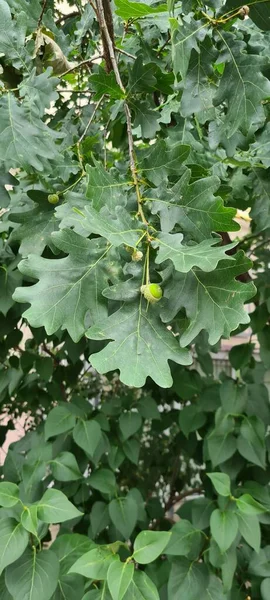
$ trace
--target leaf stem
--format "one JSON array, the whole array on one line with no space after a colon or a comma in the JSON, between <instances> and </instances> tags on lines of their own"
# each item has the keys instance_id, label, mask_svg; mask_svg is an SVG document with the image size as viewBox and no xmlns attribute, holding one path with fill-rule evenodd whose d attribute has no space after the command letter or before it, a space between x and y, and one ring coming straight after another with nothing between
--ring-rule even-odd
<instances>
[{"instance_id":1,"label":"leaf stem","mask_svg":"<svg viewBox=\"0 0 270 600\"><path fill-rule=\"evenodd\" d=\"M149 258L150 248L148 244L146 254L146 285L148 285L150 281L149 264Z\"/></svg>"},{"instance_id":2,"label":"leaf stem","mask_svg":"<svg viewBox=\"0 0 270 600\"><path fill-rule=\"evenodd\" d=\"M72 184L59 193L62 195L66 194L69 190L73 189L81 180L85 175L85 171L83 171L78 179Z\"/></svg>"}]
</instances>

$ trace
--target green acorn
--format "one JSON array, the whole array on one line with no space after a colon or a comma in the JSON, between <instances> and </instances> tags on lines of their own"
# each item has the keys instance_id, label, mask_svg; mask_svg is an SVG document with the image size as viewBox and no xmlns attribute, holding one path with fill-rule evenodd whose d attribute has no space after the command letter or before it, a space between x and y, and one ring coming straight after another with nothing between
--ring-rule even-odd
<instances>
[{"instance_id":1,"label":"green acorn","mask_svg":"<svg viewBox=\"0 0 270 600\"><path fill-rule=\"evenodd\" d=\"M150 283L146 285L142 285L140 289L142 291L141 292L149 303L155 303L159 301L162 297L163 293L161 288L159 284L154 283Z\"/></svg>"},{"instance_id":2,"label":"green acorn","mask_svg":"<svg viewBox=\"0 0 270 600\"><path fill-rule=\"evenodd\" d=\"M49 194L48 197L48 202L51 204L57 204L59 202L59 198L58 194Z\"/></svg>"}]
</instances>

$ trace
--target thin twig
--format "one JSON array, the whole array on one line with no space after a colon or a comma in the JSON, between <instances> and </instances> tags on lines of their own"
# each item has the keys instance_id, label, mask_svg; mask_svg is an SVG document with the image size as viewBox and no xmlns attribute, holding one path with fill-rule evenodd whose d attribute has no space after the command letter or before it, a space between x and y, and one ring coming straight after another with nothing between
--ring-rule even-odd
<instances>
[{"instance_id":1,"label":"thin twig","mask_svg":"<svg viewBox=\"0 0 270 600\"><path fill-rule=\"evenodd\" d=\"M72 67L62 74L61 75L62 78L71 72L80 68L83 66L91 65L95 60L102 59L103 57L103 55L96 55L89 59L87 59L83 61Z\"/></svg>"},{"instance_id":2,"label":"thin twig","mask_svg":"<svg viewBox=\"0 0 270 600\"><path fill-rule=\"evenodd\" d=\"M156 56L159 57L161 54L163 50L167 45L169 42L171 38L171 36L170 32L168 32L168 36L166 40L159 50L158 51Z\"/></svg>"},{"instance_id":3,"label":"thin twig","mask_svg":"<svg viewBox=\"0 0 270 600\"><path fill-rule=\"evenodd\" d=\"M124 105L127 127L127 131L129 151L130 168L134 184L136 191L138 207L138 211L144 224L149 225L144 215L142 207L142 201L140 192L135 159L134 143L132 133L132 121L129 106L125 99ZM97 0L97 8L99 15L99 23L105 37L113 69L117 83L125 96L126 96L126 91L121 78L115 54L114 46L109 33L105 19L102 0Z\"/></svg>"},{"instance_id":4,"label":"thin twig","mask_svg":"<svg viewBox=\"0 0 270 600\"><path fill-rule=\"evenodd\" d=\"M55 367L60 364L60 359L50 350L44 342L42 345L42 350L52 358L54 362L54 367Z\"/></svg>"},{"instance_id":5,"label":"thin twig","mask_svg":"<svg viewBox=\"0 0 270 600\"><path fill-rule=\"evenodd\" d=\"M136 60L137 57L126 51L122 49L115 47L114 46L115 51L120 53L128 57L134 59L132 60Z\"/></svg>"},{"instance_id":6,"label":"thin twig","mask_svg":"<svg viewBox=\"0 0 270 600\"><path fill-rule=\"evenodd\" d=\"M247 235L240 240L239 239L238 246L238 247L253 239L257 238L262 237L262 232L260 231L261 232L254 233Z\"/></svg>"},{"instance_id":7,"label":"thin twig","mask_svg":"<svg viewBox=\"0 0 270 600\"><path fill-rule=\"evenodd\" d=\"M77 143L78 146L80 144L87 133L88 130L90 126L93 121L97 111L102 103L105 95L102 95L102 96L97 103L93 112L84 130Z\"/></svg>"},{"instance_id":8,"label":"thin twig","mask_svg":"<svg viewBox=\"0 0 270 600\"><path fill-rule=\"evenodd\" d=\"M89 3L93 9L98 19L98 14L97 9L93 1L91 0L89 0Z\"/></svg>"},{"instance_id":9,"label":"thin twig","mask_svg":"<svg viewBox=\"0 0 270 600\"><path fill-rule=\"evenodd\" d=\"M270 238L268 238L264 240L256 246L250 249L249 255L250 254L255 254L257 250L265 245L270 244Z\"/></svg>"},{"instance_id":10,"label":"thin twig","mask_svg":"<svg viewBox=\"0 0 270 600\"><path fill-rule=\"evenodd\" d=\"M67 88L61 89L57 88L57 90L59 93L63 93L68 92L66 93L85 94L90 94L90 95L94 93L93 91L87 90L74 90L71 88Z\"/></svg>"},{"instance_id":11,"label":"thin twig","mask_svg":"<svg viewBox=\"0 0 270 600\"><path fill-rule=\"evenodd\" d=\"M56 25L60 25L62 21L64 21L70 18L73 18L80 15L79 11L75 11L70 13L61 15L55 22Z\"/></svg>"},{"instance_id":12,"label":"thin twig","mask_svg":"<svg viewBox=\"0 0 270 600\"><path fill-rule=\"evenodd\" d=\"M38 30L41 24L45 9L46 8L47 0L43 0L42 8L38 21L37 26L37 28Z\"/></svg>"}]
</instances>

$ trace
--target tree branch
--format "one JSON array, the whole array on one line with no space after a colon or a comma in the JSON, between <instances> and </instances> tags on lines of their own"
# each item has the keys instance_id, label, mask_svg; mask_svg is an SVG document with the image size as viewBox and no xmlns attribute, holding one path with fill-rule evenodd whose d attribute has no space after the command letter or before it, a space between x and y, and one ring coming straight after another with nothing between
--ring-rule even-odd
<instances>
[{"instance_id":1,"label":"tree branch","mask_svg":"<svg viewBox=\"0 0 270 600\"><path fill-rule=\"evenodd\" d=\"M80 16L80 13L77 11L75 11L70 13L61 15L55 22L56 25L60 25L62 21L66 21L67 19L72 18L79 16Z\"/></svg>"},{"instance_id":2,"label":"tree branch","mask_svg":"<svg viewBox=\"0 0 270 600\"><path fill-rule=\"evenodd\" d=\"M203 488L201 487L197 487L199 488L194 488L187 490L186 490L179 494L175 494L174 496L169 499L165 506L165 510L167 511L175 504L179 502L189 496L195 495L195 494L199 495L203 492Z\"/></svg>"},{"instance_id":3,"label":"tree branch","mask_svg":"<svg viewBox=\"0 0 270 600\"><path fill-rule=\"evenodd\" d=\"M87 59L83 61L72 67L60 75L60 77L64 77L65 76L71 72L80 68L85 65L91 65L95 60L102 59L103 57L103 55L96 55L89 59Z\"/></svg>"},{"instance_id":4,"label":"tree branch","mask_svg":"<svg viewBox=\"0 0 270 600\"><path fill-rule=\"evenodd\" d=\"M37 29L39 29L41 24L45 9L46 8L47 0L43 0L42 8L38 21L37 25Z\"/></svg>"},{"instance_id":5,"label":"tree branch","mask_svg":"<svg viewBox=\"0 0 270 600\"><path fill-rule=\"evenodd\" d=\"M127 52L124 50L117 47L114 47L115 51L128 57L134 59L132 60L136 60L137 57L134 55L128 52Z\"/></svg>"},{"instance_id":6,"label":"tree branch","mask_svg":"<svg viewBox=\"0 0 270 600\"><path fill-rule=\"evenodd\" d=\"M139 188L135 158L134 143L132 133L132 123L130 110L127 102L125 99L124 105L127 127L127 131L129 151L130 168L134 184L136 191L138 207L138 212L144 224L149 225L144 215L142 207L142 201ZM121 78L115 54L114 44L108 29L105 18L103 4L103 0L97 0L97 10L99 14L99 22L100 28L103 33L106 40L112 66L117 82L124 95L126 95L126 91Z\"/></svg>"},{"instance_id":7,"label":"tree branch","mask_svg":"<svg viewBox=\"0 0 270 600\"><path fill-rule=\"evenodd\" d=\"M104 57L106 66L106 70L109 74L114 69L110 49L108 43L108 38L114 49L114 33L113 20L111 8L110 4L110 0L96 0L97 4L97 7L94 6L92 1L90 0L90 3L96 13L100 28L102 40ZM109 33L107 37L106 31Z\"/></svg>"}]
</instances>

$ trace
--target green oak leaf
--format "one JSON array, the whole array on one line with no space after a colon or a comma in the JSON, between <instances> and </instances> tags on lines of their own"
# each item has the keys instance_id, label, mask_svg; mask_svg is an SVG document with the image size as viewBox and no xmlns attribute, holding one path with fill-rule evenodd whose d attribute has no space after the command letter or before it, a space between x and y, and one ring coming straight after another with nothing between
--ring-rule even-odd
<instances>
[{"instance_id":1,"label":"green oak leaf","mask_svg":"<svg viewBox=\"0 0 270 600\"><path fill-rule=\"evenodd\" d=\"M25 106L32 112L39 117L43 117L46 108L49 109L52 101L53 102L57 101L58 95L56 89L60 79L51 76L52 72L52 67L48 67L44 72L38 75L37 76L35 67L28 76L25 77L19 86L20 96L24 98Z\"/></svg>"},{"instance_id":2,"label":"green oak leaf","mask_svg":"<svg viewBox=\"0 0 270 600\"><path fill-rule=\"evenodd\" d=\"M161 183L167 180L168 176L179 174L180 167L188 157L190 150L190 146L180 143L174 144L170 146L163 140L160 140L147 150L142 152L141 155L138 167L145 177L157 186Z\"/></svg>"},{"instance_id":3,"label":"green oak leaf","mask_svg":"<svg viewBox=\"0 0 270 600\"><path fill-rule=\"evenodd\" d=\"M69 255L67 257L53 260L31 255L20 263L20 271L24 274L40 280L32 286L17 288L14 295L15 301L32 304L23 314L33 327L44 326L49 335L60 329L67 329L73 340L78 341L84 333L87 327L85 323L86 315L93 321L106 318L107 312L107 304L102 294L102 290L108 285L109 273L112 268L111 262L114 256L105 240L99 239L88 240L70 230L63 230L53 235L54 244L61 250Z\"/></svg>"},{"instance_id":4,"label":"green oak leaf","mask_svg":"<svg viewBox=\"0 0 270 600\"><path fill-rule=\"evenodd\" d=\"M14 301L12 297L16 287L22 283L22 278L17 268L17 264L18 263L14 262L7 266L5 265L0 265L0 287L1 291L0 300L0 312L5 315L13 305Z\"/></svg>"},{"instance_id":5,"label":"green oak leaf","mask_svg":"<svg viewBox=\"0 0 270 600\"><path fill-rule=\"evenodd\" d=\"M0 42L1 52L5 55L15 68L19 69L26 67L26 63L29 62L29 56L27 56L27 51L24 45L28 22L27 15L22 11L22 7L20 6L19 14L16 14L17 19L12 19L10 7L8 3L3 0L1 0L0 7Z\"/></svg>"},{"instance_id":6,"label":"green oak leaf","mask_svg":"<svg viewBox=\"0 0 270 600\"><path fill-rule=\"evenodd\" d=\"M10 201L10 195L5 187L8 183L8 185L17 186L19 183L17 179L3 167L1 165L0 170L0 209L9 207Z\"/></svg>"},{"instance_id":7,"label":"green oak leaf","mask_svg":"<svg viewBox=\"0 0 270 600\"><path fill-rule=\"evenodd\" d=\"M153 243L151 244L159 248L155 263L160 264L169 259L173 262L176 270L181 272L186 273L196 266L206 272L214 270L221 259L232 259L225 253L230 249L236 246L236 242L230 244L226 246L217 246L218 240L205 240L198 244L187 246L182 245L183 235L181 234L160 233Z\"/></svg>"},{"instance_id":8,"label":"green oak leaf","mask_svg":"<svg viewBox=\"0 0 270 600\"><path fill-rule=\"evenodd\" d=\"M260 123L264 116L262 105L262 101L270 98L270 81L263 75L262 70L268 66L268 58L254 54L244 54L242 51L242 43L235 41L235 37L229 33L222 34L218 30L218 34L223 44L225 52L228 58L219 86L217 93L214 99L214 103L217 107L222 103L226 102L227 106L227 112L225 116L225 132L229 138L240 129L246 134L253 123Z\"/></svg>"},{"instance_id":9,"label":"green oak leaf","mask_svg":"<svg viewBox=\"0 0 270 600\"><path fill-rule=\"evenodd\" d=\"M104 69L100 68L98 73L94 73L94 74L90 76L89 81L90 85L95 91L95 100L100 99L104 94L108 94L111 98L116 99L120 99L124 97L124 95L118 84L117 84L115 76L113 72L109 73L105 73Z\"/></svg>"},{"instance_id":10,"label":"green oak leaf","mask_svg":"<svg viewBox=\"0 0 270 600\"><path fill-rule=\"evenodd\" d=\"M251 216L254 221L256 225L256 232L264 231L270 227L270 192L269 169L266 171L259 169L253 169L254 179L254 191L255 201L251 212Z\"/></svg>"},{"instance_id":11,"label":"green oak leaf","mask_svg":"<svg viewBox=\"0 0 270 600\"><path fill-rule=\"evenodd\" d=\"M90 206L85 206L83 211L80 216L83 221L83 225L86 230L88 229L89 233L95 233L105 238L114 246L118 246L122 244L132 247L136 247L135 246L143 232L143 231L139 226L139 222L131 217L127 210L119 206L116 207L114 212L112 214L107 207L102 208L99 212Z\"/></svg>"},{"instance_id":12,"label":"green oak leaf","mask_svg":"<svg viewBox=\"0 0 270 600\"><path fill-rule=\"evenodd\" d=\"M51 234L57 231L59 227L58 221L55 219L54 207L47 202L47 206L37 207L25 212L10 214L10 220L15 223L19 223L19 227L13 230L10 237L10 242L20 242L19 251L23 257L27 256L33 251L40 256L47 245L55 254L56 249Z\"/></svg>"},{"instance_id":13,"label":"green oak leaf","mask_svg":"<svg viewBox=\"0 0 270 600\"><path fill-rule=\"evenodd\" d=\"M123 304L121 308L106 319L102 319L87 331L86 336L95 340L111 340L104 349L90 357L91 364L101 373L119 369L121 381L127 385L137 387L143 386L148 376L152 378L160 387L171 387L172 381L168 360L187 365L192 362L189 352L180 348L178 340L161 322L153 306L147 307L147 302L141 298L141 300Z\"/></svg>"},{"instance_id":14,"label":"green oak leaf","mask_svg":"<svg viewBox=\"0 0 270 600\"><path fill-rule=\"evenodd\" d=\"M129 78L128 91L128 95L135 92L143 92L147 91L152 92L156 87L157 80L155 76L156 66L154 63L143 64L143 58L141 54L135 61L131 72Z\"/></svg>"},{"instance_id":15,"label":"green oak leaf","mask_svg":"<svg viewBox=\"0 0 270 600\"><path fill-rule=\"evenodd\" d=\"M31 166L38 171L42 171L49 168L49 159L57 158L58 154L58 150L55 142L61 135L50 128L41 120L29 116L25 107L18 103L14 96L9 93L0 99L0 111L1 115L0 124L0 161L1 159L9 170L10 166L23 168L27 171Z\"/></svg>"},{"instance_id":16,"label":"green oak leaf","mask_svg":"<svg viewBox=\"0 0 270 600\"><path fill-rule=\"evenodd\" d=\"M270 142L269 138L270 128L270 124L267 123L262 132L256 136L256 141L250 145L250 150L256 157L256 159L261 161L266 168L270 167Z\"/></svg>"},{"instance_id":17,"label":"green oak leaf","mask_svg":"<svg viewBox=\"0 0 270 600\"><path fill-rule=\"evenodd\" d=\"M115 0L116 10L116 14L125 20L132 18L138 18L154 15L160 12L163 12L167 10L166 4L160 5L157 7L152 7L142 2L132 2L129 0Z\"/></svg>"},{"instance_id":18,"label":"green oak leaf","mask_svg":"<svg viewBox=\"0 0 270 600\"><path fill-rule=\"evenodd\" d=\"M180 74L182 79L185 81L188 69L191 53L193 49L199 52L198 42L203 40L207 32L206 28L208 24L201 21L196 21L193 19L185 20L187 19L179 20L181 19L170 18L171 32L173 66L175 75Z\"/></svg>"},{"instance_id":19,"label":"green oak leaf","mask_svg":"<svg viewBox=\"0 0 270 600\"><path fill-rule=\"evenodd\" d=\"M204 329L208 332L210 345L214 344L223 336L228 338L231 332L237 328L239 324L248 324L250 319L244 305L255 293L256 289L252 282L244 284L234 278L251 267L251 262L245 257L243 252L238 252L231 264L227 261L221 261L216 269L210 273L205 273L194 268L188 274L174 273L171 280L165 287L164 296L168 299L162 310L161 315L164 322L169 322L176 316L180 309L185 308L190 323L181 337L181 345L186 346Z\"/></svg>"},{"instance_id":20,"label":"green oak leaf","mask_svg":"<svg viewBox=\"0 0 270 600\"><path fill-rule=\"evenodd\" d=\"M55 218L59 221L58 225L59 229L73 229L75 232L84 237L89 237L89 230L85 228L84 223L84 219L82 219L81 214L83 211L85 204L85 193L83 188L80 193L69 190L65 195L65 202L63 202L53 206L54 210Z\"/></svg>"},{"instance_id":21,"label":"green oak leaf","mask_svg":"<svg viewBox=\"0 0 270 600\"><path fill-rule=\"evenodd\" d=\"M213 47L210 39L207 36L204 41L198 44L199 52L192 50L189 65L188 71L186 75L183 93L181 98L180 111L183 117L191 116L194 113L198 113L203 111L207 111L213 107L213 96L216 91L215 82L215 73L212 65L217 57L217 50Z\"/></svg>"},{"instance_id":22,"label":"green oak leaf","mask_svg":"<svg viewBox=\"0 0 270 600\"><path fill-rule=\"evenodd\" d=\"M98 161L94 161L94 166L86 165L87 180L86 197L91 201L91 205L95 210L99 211L103 206L107 206L110 211L114 210L116 206L124 206L126 203L126 191L129 186L128 182L122 182L117 180L116 175L109 171L106 171L102 164Z\"/></svg>"},{"instance_id":23,"label":"green oak leaf","mask_svg":"<svg viewBox=\"0 0 270 600\"><path fill-rule=\"evenodd\" d=\"M155 137L156 132L160 130L159 115L157 111L150 107L148 103L140 101L132 102L132 105L135 112L134 127L136 128L140 127L140 132L139 137L146 138L150 139Z\"/></svg>"},{"instance_id":24,"label":"green oak leaf","mask_svg":"<svg viewBox=\"0 0 270 600\"><path fill-rule=\"evenodd\" d=\"M189 184L191 172L188 168L178 182L170 190L165 190L162 186L157 190L151 191L147 200L151 201L151 209L154 214L159 213L161 221L161 230L166 233L172 230L177 222L183 230L183 231L197 241L201 241L210 237L212 232L223 231L237 231L240 227L233 219L236 213L236 209L224 207L222 199L213 194L219 189L220 182L217 176L205 177Z\"/></svg>"}]
</instances>

